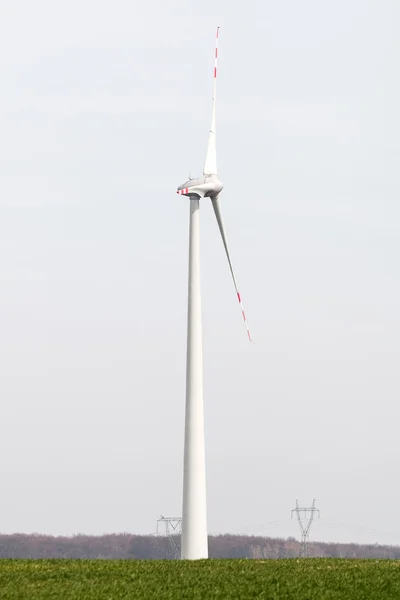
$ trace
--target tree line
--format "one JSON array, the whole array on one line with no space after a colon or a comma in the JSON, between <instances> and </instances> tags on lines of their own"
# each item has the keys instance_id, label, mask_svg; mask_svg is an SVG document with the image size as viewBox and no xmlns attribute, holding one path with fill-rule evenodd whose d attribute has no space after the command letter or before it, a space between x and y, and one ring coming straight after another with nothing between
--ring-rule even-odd
<instances>
[{"instance_id":1,"label":"tree line","mask_svg":"<svg viewBox=\"0 0 400 600\"><path fill-rule=\"evenodd\" d=\"M0 558L30 558L34 559L47 558L96 559L167 559L176 558L179 553L180 539L178 535L171 539L163 535L152 535L142 536L124 533L122 534L110 534L99 536L77 535L70 537L35 534L0 534ZM209 536L209 557L221 558L277 559L298 557L300 553L300 543L293 538L284 539L254 536L232 535L221 535L217 536ZM310 542L310 557L377 558L400 559L400 547L396 546Z\"/></svg>"}]
</instances>

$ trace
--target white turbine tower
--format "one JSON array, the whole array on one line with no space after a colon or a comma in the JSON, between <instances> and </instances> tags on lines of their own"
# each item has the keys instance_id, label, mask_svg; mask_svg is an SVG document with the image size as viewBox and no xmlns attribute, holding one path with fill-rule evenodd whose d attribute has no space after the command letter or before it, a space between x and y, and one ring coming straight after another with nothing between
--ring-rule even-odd
<instances>
[{"instance_id":1,"label":"white turbine tower","mask_svg":"<svg viewBox=\"0 0 400 600\"><path fill-rule=\"evenodd\" d=\"M251 340L229 253L220 209L219 198L223 185L217 176L215 119L218 46L219 27L217 28L216 39L215 61L213 75L214 81L211 124L205 161L202 177L189 180L178 187L177 193L188 197L190 206L189 269L186 392L184 457L181 559L199 559L208 558L205 457L203 395L202 344L200 277L200 241L199 202L201 198L210 198L214 209L233 280L249 338Z\"/></svg>"}]
</instances>

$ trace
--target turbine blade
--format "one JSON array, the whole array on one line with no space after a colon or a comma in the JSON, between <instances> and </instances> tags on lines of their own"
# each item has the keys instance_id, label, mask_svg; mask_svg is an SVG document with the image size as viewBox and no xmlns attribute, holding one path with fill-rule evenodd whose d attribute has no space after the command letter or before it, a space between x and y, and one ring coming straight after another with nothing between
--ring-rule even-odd
<instances>
[{"instance_id":1,"label":"turbine blade","mask_svg":"<svg viewBox=\"0 0 400 600\"><path fill-rule=\"evenodd\" d=\"M209 133L205 162L203 172L204 175L208 175L217 174L216 151L216 91L217 71L218 49L219 31L219 27L217 27L216 34L215 59L213 74L213 81L214 79L213 88L212 113L211 125Z\"/></svg>"},{"instance_id":2,"label":"turbine blade","mask_svg":"<svg viewBox=\"0 0 400 600\"><path fill-rule=\"evenodd\" d=\"M211 199L221 235L229 265L233 281L236 291L237 296L242 313L243 318L249 340L252 341L247 321L245 314L241 297L238 288L229 252L227 242L226 236L223 224L221 211L219 201L219 197L215 197L217 198Z\"/></svg>"}]
</instances>

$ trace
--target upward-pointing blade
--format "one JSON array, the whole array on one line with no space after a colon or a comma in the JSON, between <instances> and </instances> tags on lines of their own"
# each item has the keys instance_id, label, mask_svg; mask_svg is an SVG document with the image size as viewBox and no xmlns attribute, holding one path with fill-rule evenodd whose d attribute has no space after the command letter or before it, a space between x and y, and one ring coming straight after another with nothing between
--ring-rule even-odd
<instances>
[{"instance_id":1,"label":"upward-pointing blade","mask_svg":"<svg viewBox=\"0 0 400 600\"><path fill-rule=\"evenodd\" d=\"M243 317L249 340L252 341L244 310L242 301L241 296L239 292L232 264L230 257L225 233L222 218L220 206L218 196L217 198L212 199L212 203L218 224L222 239L226 253L234 285L236 290L237 296L242 313Z\"/></svg>"},{"instance_id":2,"label":"upward-pointing blade","mask_svg":"<svg viewBox=\"0 0 400 600\"><path fill-rule=\"evenodd\" d=\"M217 27L216 35L215 58L213 77L214 81L213 88L212 115L211 125L210 127L206 157L203 172L204 175L208 175L217 174L216 151L216 89L217 71L218 49L219 27Z\"/></svg>"}]
</instances>

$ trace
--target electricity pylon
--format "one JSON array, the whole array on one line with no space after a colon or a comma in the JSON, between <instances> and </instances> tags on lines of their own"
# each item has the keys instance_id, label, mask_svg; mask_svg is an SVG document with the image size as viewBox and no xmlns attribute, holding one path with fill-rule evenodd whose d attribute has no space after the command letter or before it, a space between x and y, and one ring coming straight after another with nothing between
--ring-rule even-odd
<instances>
[{"instance_id":1,"label":"electricity pylon","mask_svg":"<svg viewBox=\"0 0 400 600\"><path fill-rule=\"evenodd\" d=\"M180 547L181 527L182 517L166 517L161 515L157 522L156 535L160 534L159 528L163 523L165 528L165 535L167 539L169 552L167 558L178 559L180 558Z\"/></svg>"},{"instance_id":2,"label":"electricity pylon","mask_svg":"<svg viewBox=\"0 0 400 600\"><path fill-rule=\"evenodd\" d=\"M293 519L293 513L296 513L297 518L299 525L301 533L301 538L300 557L309 557L310 555L309 541L308 541L310 529L314 518L315 513L318 513L318 519L319 517L319 511L315 506L315 499L314 499L311 507L299 507L297 498L296 501L296 508L291 511L291 516Z\"/></svg>"}]
</instances>

